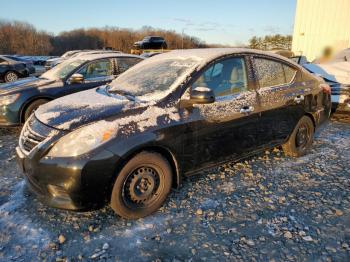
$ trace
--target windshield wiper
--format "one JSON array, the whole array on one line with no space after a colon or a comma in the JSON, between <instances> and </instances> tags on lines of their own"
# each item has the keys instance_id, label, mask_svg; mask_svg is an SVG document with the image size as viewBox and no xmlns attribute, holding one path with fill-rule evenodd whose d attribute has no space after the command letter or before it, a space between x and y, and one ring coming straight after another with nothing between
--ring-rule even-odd
<instances>
[{"instance_id":1,"label":"windshield wiper","mask_svg":"<svg viewBox=\"0 0 350 262\"><path fill-rule=\"evenodd\" d=\"M135 96L131 93L127 91L121 90L115 90L111 91L109 86L106 87L107 92L113 94L117 94L123 96L132 101L135 101Z\"/></svg>"}]
</instances>

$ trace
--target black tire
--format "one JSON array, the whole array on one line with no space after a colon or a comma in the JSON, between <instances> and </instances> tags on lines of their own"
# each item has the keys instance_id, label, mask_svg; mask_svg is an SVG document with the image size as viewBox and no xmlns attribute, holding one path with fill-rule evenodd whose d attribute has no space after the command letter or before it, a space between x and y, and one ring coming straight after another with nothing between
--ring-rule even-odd
<instances>
[{"instance_id":1,"label":"black tire","mask_svg":"<svg viewBox=\"0 0 350 262\"><path fill-rule=\"evenodd\" d=\"M30 116L39 106L44 104L50 101L46 99L39 99L29 104L25 110L23 117L24 122L27 121Z\"/></svg>"},{"instance_id":2,"label":"black tire","mask_svg":"<svg viewBox=\"0 0 350 262\"><path fill-rule=\"evenodd\" d=\"M313 142L314 130L314 126L313 122L311 118L307 116L303 116L299 121L293 131L291 135L286 143L282 145L283 150L286 156L299 157L304 155L308 152L311 147Z\"/></svg>"},{"instance_id":3,"label":"black tire","mask_svg":"<svg viewBox=\"0 0 350 262\"><path fill-rule=\"evenodd\" d=\"M141 152L132 158L122 169L117 177L112 191L111 200L111 206L115 213L124 218L129 219L138 219L150 215L159 209L163 204L171 190L172 182L172 170L169 163L161 154L152 152Z\"/></svg>"},{"instance_id":4,"label":"black tire","mask_svg":"<svg viewBox=\"0 0 350 262\"><path fill-rule=\"evenodd\" d=\"M7 82L13 82L18 80L19 78L18 74L16 72L12 71L9 71L5 73L4 77L4 81Z\"/></svg>"}]
</instances>

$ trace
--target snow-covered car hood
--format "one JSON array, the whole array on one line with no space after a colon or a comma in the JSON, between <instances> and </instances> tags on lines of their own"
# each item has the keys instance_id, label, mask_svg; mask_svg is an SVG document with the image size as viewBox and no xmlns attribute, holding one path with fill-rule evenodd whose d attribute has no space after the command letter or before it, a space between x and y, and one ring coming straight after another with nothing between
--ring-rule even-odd
<instances>
[{"instance_id":1,"label":"snow-covered car hood","mask_svg":"<svg viewBox=\"0 0 350 262\"><path fill-rule=\"evenodd\" d=\"M304 67L309 71L318 75L324 78L329 81L340 83L344 85L350 85L350 62L333 62L335 63L315 64L304 64L303 67Z\"/></svg>"},{"instance_id":2,"label":"snow-covered car hood","mask_svg":"<svg viewBox=\"0 0 350 262\"><path fill-rule=\"evenodd\" d=\"M38 88L42 86L48 85L55 82L55 80L51 80L33 77L29 77L22 80L17 81L4 84L0 85L0 95L3 95L10 94L32 88Z\"/></svg>"},{"instance_id":3,"label":"snow-covered car hood","mask_svg":"<svg viewBox=\"0 0 350 262\"><path fill-rule=\"evenodd\" d=\"M109 117L114 116L121 112L125 107L134 105L135 102L128 100L126 97L117 95L109 95L105 90L105 86L98 88L80 92L57 99L41 106L35 111L36 118L43 123L51 127L62 130L73 130L83 125Z\"/></svg>"}]
</instances>

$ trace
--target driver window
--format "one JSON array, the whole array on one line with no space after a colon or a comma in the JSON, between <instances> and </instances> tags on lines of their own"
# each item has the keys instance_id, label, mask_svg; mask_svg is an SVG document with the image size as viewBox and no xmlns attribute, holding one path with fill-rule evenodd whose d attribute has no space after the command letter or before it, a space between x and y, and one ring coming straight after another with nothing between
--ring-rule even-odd
<instances>
[{"instance_id":1,"label":"driver window","mask_svg":"<svg viewBox=\"0 0 350 262\"><path fill-rule=\"evenodd\" d=\"M103 59L105 60L101 60L94 62L90 63L82 68L83 69L80 69L78 73L83 75L85 80L96 78L109 76L113 75L113 67L112 63L110 59Z\"/></svg>"},{"instance_id":2,"label":"driver window","mask_svg":"<svg viewBox=\"0 0 350 262\"><path fill-rule=\"evenodd\" d=\"M196 81L191 88L202 87L207 87L213 90L216 97L224 96L243 92L248 90L248 85L247 76L244 58L239 57L223 60L218 62L213 65L202 74Z\"/></svg>"}]
</instances>

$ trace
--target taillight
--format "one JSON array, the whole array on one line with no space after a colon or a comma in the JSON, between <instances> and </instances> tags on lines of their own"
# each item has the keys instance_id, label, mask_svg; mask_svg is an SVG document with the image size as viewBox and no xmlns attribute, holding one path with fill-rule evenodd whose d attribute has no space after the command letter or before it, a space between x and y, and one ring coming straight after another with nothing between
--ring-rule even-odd
<instances>
[{"instance_id":1,"label":"taillight","mask_svg":"<svg viewBox=\"0 0 350 262\"><path fill-rule=\"evenodd\" d=\"M328 84L322 83L324 84L320 84L320 88L322 89L323 93L327 94L331 94L331 88Z\"/></svg>"}]
</instances>

